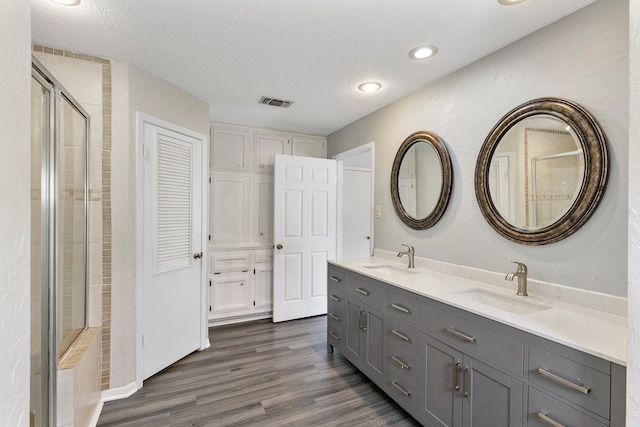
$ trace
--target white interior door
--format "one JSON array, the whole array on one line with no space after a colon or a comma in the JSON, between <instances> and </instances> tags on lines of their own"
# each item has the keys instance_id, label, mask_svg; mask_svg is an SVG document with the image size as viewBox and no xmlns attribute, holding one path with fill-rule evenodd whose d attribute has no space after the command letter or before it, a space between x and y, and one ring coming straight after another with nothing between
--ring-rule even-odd
<instances>
[{"instance_id":1,"label":"white interior door","mask_svg":"<svg viewBox=\"0 0 640 427\"><path fill-rule=\"evenodd\" d=\"M143 379L147 378L197 349L201 347L203 301L202 262L202 215L203 200L202 191L202 140L149 123L142 124L143 152L143 256L143 283L138 307L141 311L141 358L138 365Z\"/></svg>"},{"instance_id":2,"label":"white interior door","mask_svg":"<svg viewBox=\"0 0 640 427\"><path fill-rule=\"evenodd\" d=\"M343 168L343 172L342 187L343 191L342 218L343 222L342 233L342 258L359 258L371 256L370 242L371 236L371 170Z\"/></svg>"},{"instance_id":3,"label":"white interior door","mask_svg":"<svg viewBox=\"0 0 640 427\"><path fill-rule=\"evenodd\" d=\"M317 315L326 314L327 261L336 257L336 232L337 162L333 160L293 156L275 155L274 185L274 288L273 321L278 322Z\"/></svg>"}]
</instances>

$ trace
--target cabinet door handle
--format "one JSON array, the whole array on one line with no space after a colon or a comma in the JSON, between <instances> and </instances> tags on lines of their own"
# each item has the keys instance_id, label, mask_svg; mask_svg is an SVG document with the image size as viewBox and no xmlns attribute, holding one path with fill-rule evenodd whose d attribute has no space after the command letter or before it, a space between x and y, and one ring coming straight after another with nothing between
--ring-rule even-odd
<instances>
[{"instance_id":1,"label":"cabinet door handle","mask_svg":"<svg viewBox=\"0 0 640 427\"><path fill-rule=\"evenodd\" d=\"M538 412L537 415L539 418L552 425L555 427L565 427L564 425L552 419L542 412Z\"/></svg>"},{"instance_id":2,"label":"cabinet door handle","mask_svg":"<svg viewBox=\"0 0 640 427\"><path fill-rule=\"evenodd\" d=\"M410 369L410 365L404 362L396 356L392 354L391 359L399 365L400 365L401 369Z\"/></svg>"},{"instance_id":3,"label":"cabinet door handle","mask_svg":"<svg viewBox=\"0 0 640 427\"><path fill-rule=\"evenodd\" d=\"M340 321L341 319L341 318L336 316L332 313L330 313L329 316L336 321Z\"/></svg>"},{"instance_id":4,"label":"cabinet door handle","mask_svg":"<svg viewBox=\"0 0 640 427\"><path fill-rule=\"evenodd\" d=\"M363 310L359 310L359 329L366 331L367 329L365 325L364 324L366 321L364 317L365 313Z\"/></svg>"},{"instance_id":5,"label":"cabinet door handle","mask_svg":"<svg viewBox=\"0 0 640 427\"><path fill-rule=\"evenodd\" d=\"M411 393L405 390L399 385L394 381L392 381L391 384L404 395L407 397L408 397L412 394Z\"/></svg>"},{"instance_id":6,"label":"cabinet door handle","mask_svg":"<svg viewBox=\"0 0 640 427\"><path fill-rule=\"evenodd\" d=\"M334 338L339 341L342 339L332 331L330 331L329 334Z\"/></svg>"},{"instance_id":7,"label":"cabinet door handle","mask_svg":"<svg viewBox=\"0 0 640 427\"><path fill-rule=\"evenodd\" d=\"M472 342L476 342L476 338L474 337L469 336L458 331L450 327L447 327L446 330L447 332L465 340L465 341Z\"/></svg>"},{"instance_id":8,"label":"cabinet door handle","mask_svg":"<svg viewBox=\"0 0 640 427\"><path fill-rule=\"evenodd\" d=\"M460 391L461 389L460 385L458 383L458 371L461 365L460 361L455 361L453 364L453 378L454 388L456 391Z\"/></svg>"},{"instance_id":9,"label":"cabinet door handle","mask_svg":"<svg viewBox=\"0 0 640 427\"><path fill-rule=\"evenodd\" d=\"M340 298L334 295L330 295L330 298L335 301L338 302L342 301L341 300Z\"/></svg>"},{"instance_id":10,"label":"cabinet door handle","mask_svg":"<svg viewBox=\"0 0 640 427\"><path fill-rule=\"evenodd\" d=\"M467 373L469 368L468 367L464 367L462 370L462 394L465 398L469 397L469 392L465 390L467 389L466 385L466 381Z\"/></svg>"},{"instance_id":11,"label":"cabinet door handle","mask_svg":"<svg viewBox=\"0 0 640 427\"><path fill-rule=\"evenodd\" d=\"M572 382L554 374L542 368L538 368L538 372L544 376L571 388L584 394L589 394L591 390L590 388L579 385Z\"/></svg>"},{"instance_id":12,"label":"cabinet door handle","mask_svg":"<svg viewBox=\"0 0 640 427\"><path fill-rule=\"evenodd\" d=\"M360 293L366 296L369 296L369 291L367 291L367 290L356 287L355 290Z\"/></svg>"},{"instance_id":13,"label":"cabinet door handle","mask_svg":"<svg viewBox=\"0 0 640 427\"><path fill-rule=\"evenodd\" d=\"M394 329L391 329L391 333L392 333L400 338L405 341L409 342L411 341L410 337L409 337L398 331Z\"/></svg>"},{"instance_id":14,"label":"cabinet door handle","mask_svg":"<svg viewBox=\"0 0 640 427\"><path fill-rule=\"evenodd\" d=\"M391 305L392 309L393 308L404 313L408 314L410 313L409 309L406 308L400 305L393 303Z\"/></svg>"},{"instance_id":15,"label":"cabinet door handle","mask_svg":"<svg viewBox=\"0 0 640 427\"><path fill-rule=\"evenodd\" d=\"M329 279L334 282L338 283L342 280L338 278L333 276L330 276Z\"/></svg>"}]
</instances>

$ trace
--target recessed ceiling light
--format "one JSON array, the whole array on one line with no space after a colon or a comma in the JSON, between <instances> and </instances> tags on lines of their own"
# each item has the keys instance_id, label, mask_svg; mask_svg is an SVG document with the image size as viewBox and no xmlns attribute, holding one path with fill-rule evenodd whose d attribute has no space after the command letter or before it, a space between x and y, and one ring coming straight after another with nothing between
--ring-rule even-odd
<instances>
[{"instance_id":1,"label":"recessed ceiling light","mask_svg":"<svg viewBox=\"0 0 640 427\"><path fill-rule=\"evenodd\" d=\"M409 57L413 59L425 59L434 56L438 51L438 47L430 45L426 45L424 46L420 46L413 49L409 53Z\"/></svg>"},{"instance_id":2,"label":"recessed ceiling light","mask_svg":"<svg viewBox=\"0 0 640 427\"><path fill-rule=\"evenodd\" d=\"M527 0L498 0L498 4L499 3L503 5L513 5L525 2Z\"/></svg>"},{"instance_id":3,"label":"recessed ceiling light","mask_svg":"<svg viewBox=\"0 0 640 427\"><path fill-rule=\"evenodd\" d=\"M360 90L364 92L374 92L380 89L381 89L382 85L378 82L365 82L367 83L363 83L358 86L359 90Z\"/></svg>"},{"instance_id":4,"label":"recessed ceiling light","mask_svg":"<svg viewBox=\"0 0 640 427\"><path fill-rule=\"evenodd\" d=\"M80 4L81 0L50 0L52 1L55 3L56 3L67 6L76 6Z\"/></svg>"}]
</instances>

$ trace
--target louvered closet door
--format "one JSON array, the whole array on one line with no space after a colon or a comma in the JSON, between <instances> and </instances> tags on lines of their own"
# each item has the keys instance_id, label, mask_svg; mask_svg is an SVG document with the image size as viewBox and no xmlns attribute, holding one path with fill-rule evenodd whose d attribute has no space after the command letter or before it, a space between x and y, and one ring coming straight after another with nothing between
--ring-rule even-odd
<instances>
[{"instance_id":1,"label":"louvered closet door","mask_svg":"<svg viewBox=\"0 0 640 427\"><path fill-rule=\"evenodd\" d=\"M202 200L201 181L202 171L200 159L202 141L176 132L145 123L144 128L144 250L144 268L142 340L143 379L147 378L200 347L201 306L201 279L202 258L193 255L200 253L201 213Z\"/></svg>"}]
</instances>

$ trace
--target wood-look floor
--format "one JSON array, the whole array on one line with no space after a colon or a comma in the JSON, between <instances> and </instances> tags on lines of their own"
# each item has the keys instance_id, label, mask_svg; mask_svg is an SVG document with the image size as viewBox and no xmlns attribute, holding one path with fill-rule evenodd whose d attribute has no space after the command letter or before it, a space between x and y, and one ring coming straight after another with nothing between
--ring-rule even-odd
<instances>
[{"instance_id":1,"label":"wood-look floor","mask_svg":"<svg viewBox=\"0 0 640 427\"><path fill-rule=\"evenodd\" d=\"M326 315L276 324L268 320L238 325L225 326L209 329L211 347L205 351L193 353L145 381L144 387L127 399L105 403L97 426L266 426L416 426L420 425L355 368L337 351L331 354L326 351Z\"/></svg>"}]
</instances>

